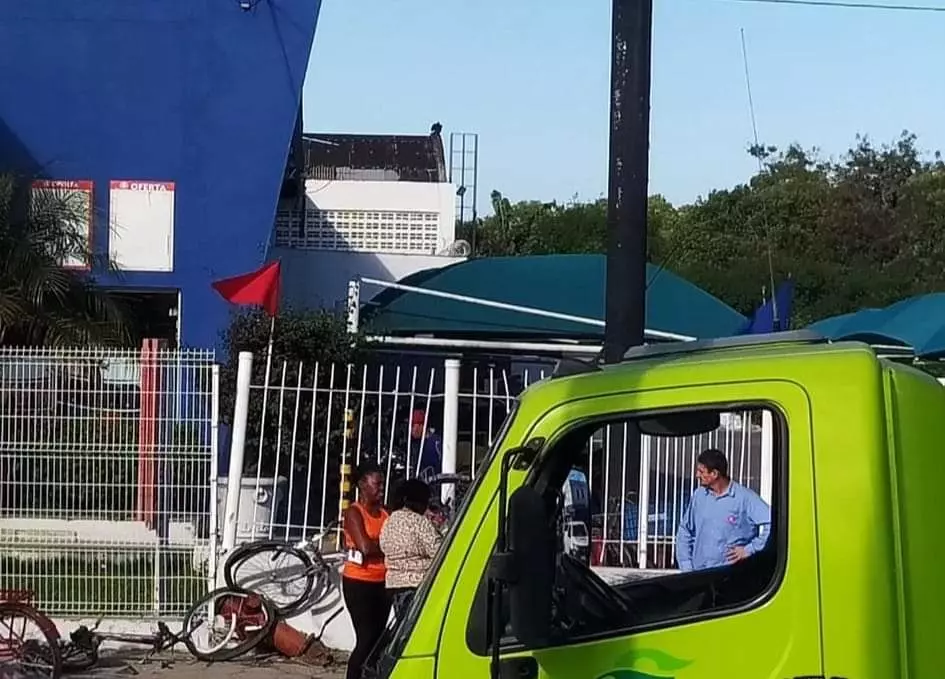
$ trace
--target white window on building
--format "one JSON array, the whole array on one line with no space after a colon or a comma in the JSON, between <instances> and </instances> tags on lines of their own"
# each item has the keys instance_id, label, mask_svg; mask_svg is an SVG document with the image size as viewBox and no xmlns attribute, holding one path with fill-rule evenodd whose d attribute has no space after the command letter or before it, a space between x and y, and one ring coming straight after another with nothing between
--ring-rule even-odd
<instances>
[{"instance_id":1,"label":"white window on building","mask_svg":"<svg viewBox=\"0 0 945 679\"><path fill-rule=\"evenodd\" d=\"M350 210L322 210L311 205L304 213L299 210L279 210L276 217L276 246L342 251L417 254L431 254L437 251L439 245L439 213L432 211Z\"/></svg>"}]
</instances>

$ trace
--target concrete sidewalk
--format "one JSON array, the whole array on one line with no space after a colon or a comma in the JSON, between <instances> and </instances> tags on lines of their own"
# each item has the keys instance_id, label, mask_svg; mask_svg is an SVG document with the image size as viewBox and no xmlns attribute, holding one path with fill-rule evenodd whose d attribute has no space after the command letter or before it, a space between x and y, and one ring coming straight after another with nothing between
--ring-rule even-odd
<instances>
[{"instance_id":1,"label":"concrete sidewalk","mask_svg":"<svg viewBox=\"0 0 945 679\"><path fill-rule=\"evenodd\" d=\"M233 661L210 664L198 661L186 653L163 654L146 663L140 663L141 653L122 651L103 655L96 667L86 673L63 676L81 679L113 679L134 677L141 679L340 679L345 676L344 653L339 662L324 668L307 665L275 656L254 657L250 655Z\"/></svg>"}]
</instances>

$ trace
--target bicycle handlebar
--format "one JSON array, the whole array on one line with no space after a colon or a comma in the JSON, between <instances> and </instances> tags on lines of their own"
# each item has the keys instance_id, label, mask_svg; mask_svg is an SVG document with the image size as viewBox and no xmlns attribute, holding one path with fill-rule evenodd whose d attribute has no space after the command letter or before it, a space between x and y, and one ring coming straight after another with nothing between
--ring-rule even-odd
<instances>
[{"instance_id":1,"label":"bicycle handlebar","mask_svg":"<svg viewBox=\"0 0 945 679\"><path fill-rule=\"evenodd\" d=\"M295 546L297 547L314 546L317 548L324 539L332 532L337 529L339 522L335 520L326 525L322 532L316 534L309 538L303 540Z\"/></svg>"}]
</instances>

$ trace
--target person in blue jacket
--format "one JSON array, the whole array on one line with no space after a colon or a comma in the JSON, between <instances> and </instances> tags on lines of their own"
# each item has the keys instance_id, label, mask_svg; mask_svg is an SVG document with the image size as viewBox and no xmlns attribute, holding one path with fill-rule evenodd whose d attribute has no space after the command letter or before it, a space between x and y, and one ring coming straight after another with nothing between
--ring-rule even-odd
<instances>
[{"instance_id":1,"label":"person in blue jacket","mask_svg":"<svg viewBox=\"0 0 945 679\"><path fill-rule=\"evenodd\" d=\"M426 426L426 413L419 408L412 413L411 424L411 438L420 445L420 455L418 467L418 478L428 483L442 472L442 438L433 428Z\"/></svg>"},{"instance_id":2,"label":"person in blue jacket","mask_svg":"<svg viewBox=\"0 0 945 679\"><path fill-rule=\"evenodd\" d=\"M696 471L700 486L695 491L681 521L677 535L677 562L682 571L700 570L722 566L743 560L762 550L765 546L770 532L771 515L770 507L753 491L729 478L727 457L718 449L707 449L698 456Z\"/></svg>"}]
</instances>

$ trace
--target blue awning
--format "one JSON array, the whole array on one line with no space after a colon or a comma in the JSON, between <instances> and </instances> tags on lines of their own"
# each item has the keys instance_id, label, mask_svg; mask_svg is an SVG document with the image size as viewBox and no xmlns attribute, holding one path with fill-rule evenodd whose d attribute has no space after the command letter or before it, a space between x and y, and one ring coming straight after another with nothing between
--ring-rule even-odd
<instances>
[{"instance_id":1,"label":"blue awning","mask_svg":"<svg viewBox=\"0 0 945 679\"><path fill-rule=\"evenodd\" d=\"M870 343L897 346L913 352L916 357L928 359L945 358L945 293L934 293L906 299L881 309L870 308L825 319L809 326L810 330L835 341L844 340L856 340Z\"/></svg>"}]
</instances>

